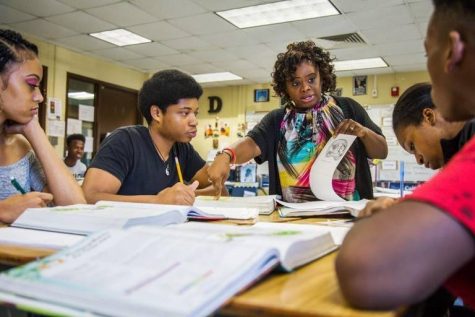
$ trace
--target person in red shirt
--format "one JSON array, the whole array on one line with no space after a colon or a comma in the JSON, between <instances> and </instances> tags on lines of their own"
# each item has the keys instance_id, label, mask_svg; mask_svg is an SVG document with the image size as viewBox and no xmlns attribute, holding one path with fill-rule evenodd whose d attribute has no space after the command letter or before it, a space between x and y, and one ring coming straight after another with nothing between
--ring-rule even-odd
<instances>
[{"instance_id":1,"label":"person in red shirt","mask_svg":"<svg viewBox=\"0 0 475 317\"><path fill-rule=\"evenodd\" d=\"M475 311L475 187L473 183L475 176L475 138L472 138L451 160L439 174L418 188L401 202L368 218L358 221L346 237L336 260L336 270L342 293L353 306L369 309L392 309L402 305L409 305L425 299L441 286L445 286L453 295L461 297L466 305ZM432 81L432 98L438 111L449 121L467 120L475 117L475 97L473 90L475 83L475 0L432 0L435 8L429 23L425 43L428 70Z\"/></svg>"}]
</instances>

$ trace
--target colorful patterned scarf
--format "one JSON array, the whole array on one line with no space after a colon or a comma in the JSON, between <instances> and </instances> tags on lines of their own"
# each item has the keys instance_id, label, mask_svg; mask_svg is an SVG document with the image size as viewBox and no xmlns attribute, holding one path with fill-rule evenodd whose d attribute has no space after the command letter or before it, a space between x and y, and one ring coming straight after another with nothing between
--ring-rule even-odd
<instances>
[{"instance_id":1,"label":"colorful patterned scarf","mask_svg":"<svg viewBox=\"0 0 475 317\"><path fill-rule=\"evenodd\" d=\"M305 112L297 112L291 104L286 105L287 111L281 123L277 158L280 181L284 200L290 202L299 202L317 200L310 189L309 178L311 168L315 160L327 142L332 136L336 128L344 118L343 112L339 106L329 100L328 96L322 96L321 101ZM355 188L355 172L356 160L351 148L340 163L333 176L333 188L338 195L344 199L351 200L359 198Z\"/></svg>"}]
</instances>

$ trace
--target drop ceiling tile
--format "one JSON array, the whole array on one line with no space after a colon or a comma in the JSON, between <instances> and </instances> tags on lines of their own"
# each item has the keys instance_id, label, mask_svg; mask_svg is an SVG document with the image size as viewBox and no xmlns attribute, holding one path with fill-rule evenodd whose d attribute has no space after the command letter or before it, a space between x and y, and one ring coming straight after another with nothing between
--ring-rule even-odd
<instances>
[{"instance_id":1,"label":"drop ceiling tile","mask_svg":"<svg viewBox=\"0 0 475 317\"><path fill-rule=\"evenodd\" d=\"M221 48L230 48L234 47L241 46L257 45L261 41L258 39L250 36L242 30L232 30L234 31L213 34L205 35L201 35L200 38L206 42L210 43Z\"/></svg>"},{"instance_id":2,"label":"drop ceiling tile","mask_svg":"<svg viewBox=\"0 0 475 317\"><path fill-rule=\"evenodd\" d=\"M207 12L205 9L191 1L185 0L162 0L158 1L154 0L131 0L130 2L152 15L161 19L170 19L174 18L190 16Z\"/></svg>"},{"instance_id":3,"label":"drop ceiling tile","mask_svg":"<svg viewBox=\"0 0 475 317\"><path fill-rule=\"evenodd\" d=\"M431 1L424 1L422 2L418 2L410 3L409 5L410 11L416 19L417 21L422 20L428 20L430 17L433 11L433 6Z\"/></svg>"},{"instance_id":4,"label":"drop ceiling tile","mask_svg":"<svg viewBox=\"0 0 475 317\"><path fill-rule=\"evenodd\" d=\"M426 58L424 53L409 53L411 54L406 54L396 55L386 56L384 59L392 66L414 65L415 64L424 64L424 66L426 62Z\"/></svg>"},{"instance_id":5,"label":"drop ceiling tile","mask_svg":"<svg viewBox=\"0 0 475 317\"><path fill-rule=\"evenodd\" d=\"M97 18L93 16L82 11L76 11L74 12L50 17L46 18L46 20L71 29L81 33L88 33L99 32L113 29L117 28L117 26Z\"/></svg>"},{"instance_id":6,"label":"drop ceiling tile","mask_svg":"<svg viewBox=\"0 0 475 317\"><path fill-rule=\"evenodd\" d=\"M177 50L184 51L193 50L191 51L206 49L212 49L217 47L196 37L188 37L186 38L174 39L161 41L163 44L167 46Z\"/></svg>"},{"instance_id":7,"label":"drop ceiling tile","mask_svg":"<svg viewBox=\"0 0 475 317\"><path fill-rule=\"evenodd\" d=\"M114 45L87 35L82 34L76 36L68 37L55 40L55 43L58 43L59 45L63 45L67 47L73 48L77 50L84 51L99 50L109 48L114 48Z\"/></svg>"},{"instance_id":8,"label":"drop ceiling tile","mask_svg":"<svg viewBox=\"0 0 475 317\"><path fill-rule=\"evenodd\" d=\"M197 58L201 60L206 62L227 61L233 61L237 59L237 56L228 51L221 49L217 49L213 50L205 50L193 52L189 53L189 55Z\"/></svg>"},{"instance_id":9,"label":"drop ceiling tile","mask_svg":"<svg viewBox=\"0 0 475 317\"><path fill-rule=\"evenodd\" d=\"M236 59L235 61L229 62L219 62L221 61L212 62L211 64L219 68L225 69L226 71L230 71L234 73L241 71L239 70L248 69L253 69L258 68L256 64L246 60L242 59Z\"/></svg>"},{"instance_id":10,"label":"drop ceiling tile","mask_svg":"<svg viewBox=\"0 0 475 317\"><path fill-rule=\"evenodd\" d=\"M409 24L405 25L387 25L382 33L380 28L370 29L365 30L361 32L365 40L369 44L375 45L379 44L401 42L401 41L418 39L422 41L423 37L420 33L418 28L416 24Z\"/></svg>"},{"instance_id":11,"label":"drop ceiling tile","mask_svg":"<svg viewBox=\"0 0 475 317\"><path fill-rule=\"evenodd\" d=\"M85 11L101 19L119 26L128 26L140 24L153 22L158 19L150 15L144 11L127 2L121 2L119 3L113 4L101 7L94 8L88 9Z\"/></svg>"},{"instance_id":12,"label":"drop ceiling tile","mask_svg":"<svg viewBox=\"0 0 475 317\"><path fill-rule=\"evenodd\" d=\"M207 13L203 14L186 17L173 19L168 20L168 22L176 27L194 35L211 34L226 31L231 31L237 29L233 25L213 13Z\"/></svg>"},{"instance_id":13,"label":"drop ceiling tile","mask_svg":"<svg viewBox=\"0 0 475 317\"><path fill-rule=\"evenodd\" d=\"M114 3L120 2L122 0L58 0L61 2L75 8L80 9L86 9L103 6Z\"/></svg>"},{"instance_id":14,"label":"drop ceiling tile","mask_svg":"<svg viewBox=\"0 0 475 317\"><path fill-rule=\"evenodd\" d=\"M74 8L59 2L55 0L33 0L35 1L27 0L0 0L1 3L9 6L28 14L39 17L43 17L61 14L74 11Z\"/></svg>"},{"instance_id":15,"label":"drop ceiling tile","mask_svg":"<svg viewBox=\"0 0 475 317\"><path fill-rule=\"evenodd\" d=\"M130 51L128 50L124 47L113 47L115 48L110 48L101 50L93 51L90 53L97 55L108 58L114 60L121 61L125 61L131 59L138 59L143 57L145 56Z\"/></svg>"},{"instance_id":16,"label":"drop ceiling tile","mask_svg":"<svg viewBox=\"0 0 475 317\"><path fill-rule=\"evenodd\" d=\"M150 42L152 43L148 43L128 46L128 50L138 53L144 56L159 56L176 54L180 53L178 51L161 44L156 42Z\"/></svg>"},{"instance_id":17,"label":"drop ceiling tile","mask_svg":"<svg viewBox=\"0 0 475 317\"><path fill-rule=\"evenodd\" d=\"M333 3L340 11L345 13L359 11L365 11L369 9L380 8L391 6L400 5L404 3L404 0L383 0L385 1L377 0L332 0Z\"/></svg>"},{"instance_id":18,"label":"drop ceiling tile","mask_svg":"<svg viewBox=\"0 0 475 317\"><path fill-rule=\"evenodd\" d=\"M175 55L170 55L159 57L158 56L157 60L162 61L166 64L172 65L173 66L177 66L190 64L197 63L202 63L202 61L197 58L184 54L179 54Z\"/></svg>"},{"instance_id":19,"label":"drop ceiling tile","mask_svg":"<svg viewBox=\"0 0 475 317\"><path fill-rule=\"evenodd\" d=\"M193 1L205 8L212 11L220 11L239 8L256 5L268 3L275 2L275 0L248 0L244 1L240 0L225 0L227 1L219 0L195 0Z\"/></svg>"},{"instance_id":20,"label":"drop ceiling tile","mask_svg":"<svg viewBox=\"0 0 475 317\"><path fill-rule=\"evenodd\" d=\"M223 71L208 63L201 63L199 64L194 64L184 65L180 66L180 68L190 74L194 74L213 73Z\"/></svg>"},{"instance_id":21,"label":"drop ceiling tile","mask_svg":"<svg viewBox=\"0 0 475 317\"><path fill-rule=\"evenodd\" d=\"M292 22L292 25L298 30L305 35L309 37L314 37L316 38L350 33L355 32L355 25L344 15L335 15L326 17L305 20Z\"/></svg>"},{"instance_id":22,"label":"drop ceiling tile","mask_svg":"<svg viewBox=\"0 0 475 317\"><path fill-rule=\"evenodd\" d=\"M228 49L227 50L227 51L235 55L239 58L242 59L251 58L256 54L272 54L275 52L266 45L264 44L257 44L259 45L241 46Z\"/></svg>"},{"instance_id":23,"label":"drop ceiling tile","mask_svg":"<svg viewBox=\"0 0 475 317\"><path fill-rule=\"evenodd\" d=\"M35 17L26 13L22 12L10 7L3 5L0 4L0 22L8 24L12 23L16 23L35 19Z\"/></svg>"},{"instance_id":24,"label":"drop ceiling tile","mask_svg":"<svg viewBox=\"0 0 475 317\"><path fill-rule=\"evenodd\" d=\"M424 65L417 64L415 65L409 65L397 66L393 66L394 71L399 72L403 72L422 71L427 71L427 70L424 63Z\"/></svg>"},{"instance_id":25,"label":"drop ceiling tile","mask_svg":"<svg viewBox=\"0 0 475 317\"><path fill-rule=\"evenodd\" d=\"M340 49L330 50L330 54L336 57L338 61L339 60L345 60L358 59L378 57L379 53L370 47L368 46L364 46L366 47L360 47Z\"/></svg>"},{"instance_id":26,"label":"drop ceiling tile","mask_svg":"<svg viewBox=\"0 0 475 317\"><path fill-rule=\"evenodd\" d=\"M77 32L58 25L54 24L42 19L36 19L30 21L12 24L12 26L14 29L34 35L40 38L55 39L76 35Z\"/></svg>"},{"instance_id":27,"label":"drop ceiling tile","mask_svg":"<svg viewBox=\"0 0 475 317\"><path fill-rule=\"evenodd\" d=\"M412 53L424 53L423 41L419 40L411 40L407 41L402 41L391 43L387 43L379 45L375 45L374 48L379 52L380 56L397 55Z\"/></svg>"},{"instance_id":28,"label":"drop ceiling tile","mask_svg":"<svg viewBox=\"0 0 475 317\"><path fill-rule=\"evenodd\" d=\"M161 67L168 67L170 66L166 64L153 58L146 57L148 58L134 59L133 59L125 61L128 65L134 66L140 69L144 70L155 69Z\"/></svg>"},{"instance_id":29,"label":"drop ceiling tile","mask_svg":"<svg viewBox=\"0 0 475 317\"><path fill-rule=\"evenodd\" d=\"M135 26L129 27L128 29L133 32L152 40L156 41L160 41L164 40L182 38L191 36L190 34L173 26L167 22L163 21L159 21L161 22L156 22L147 24L143 24Z\"/></svg>"},{"instance_id":30,"label":"drop ceiling tile","mask_svg":"<svg viewBox=\"0 0 475 317\"><path fill-rule=\"evenodd\" d=\"M293 41L298 41L305 38L304 34L290 24L273 24L275 25L262 26L260 27L244 29L243 31L249 36L257 39L263 43L271 42L276 40L292 42ZM276 34L278 34L278 39L276 39Z\"/></svg>"},{"instance_id":31,"label":"drop ceiling tile","mask_svg":"<svg viewBox=\"0 0 475 317\"><path fill-rule=\"evenodd\" d=\"M347 14L348 18L354 23L356 28L362 30L378 28L383 31L388 25L396 26L394 25L401 25L413 23L414 21L407 6L403 5L398 6L386 7L381 8L377 8L377 7L350 13Z\"/></svg>"}]
</instances>

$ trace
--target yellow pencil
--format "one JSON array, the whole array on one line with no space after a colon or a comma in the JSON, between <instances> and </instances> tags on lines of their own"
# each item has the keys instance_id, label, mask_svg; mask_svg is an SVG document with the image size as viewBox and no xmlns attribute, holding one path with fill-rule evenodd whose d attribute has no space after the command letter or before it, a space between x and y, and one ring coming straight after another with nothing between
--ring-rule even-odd
<instances>
[{"instance_id":1,"label":"yellow pencil","mask_svg":"<svg viewBox=\"0 0 475 317\"><path fill-rule=\"evenodd\" d=\"M177 171L179 180L181 183L184 183L182 174L180 164L177 156L175 156L175 160L176 166Z\"/></svg>"}]
</instances>

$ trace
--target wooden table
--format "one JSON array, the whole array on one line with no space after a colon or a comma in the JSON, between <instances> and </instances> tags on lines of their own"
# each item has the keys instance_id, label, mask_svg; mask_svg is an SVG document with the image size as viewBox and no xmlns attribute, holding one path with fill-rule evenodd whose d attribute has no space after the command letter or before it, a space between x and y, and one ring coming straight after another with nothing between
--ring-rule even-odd
<instances>
[{"instance_id":1,"label":"wooden table","mask_svg":"<svg viewBox=\"0 0 475 317\"><path fill-rule=\"evenodd\" d=\"M337 252L334 252L326 256L302 267L291 273L273 273L251 287L231 299L216 315L221 316L300 316L305 317L309 316L320 317L395 317L401 315L397 312L375 312L359 310L350 307L341 294L336 277L334 266L334 262ZM53 253L53 250L41 249L23 248L0 245L0 264L13 265L19 265ZM280 218L276 212L269 216L260 216L259 221L302 223L315 223L327 220L320 218L299 219L293 218Z\"/></svg>"}]
</instances>

